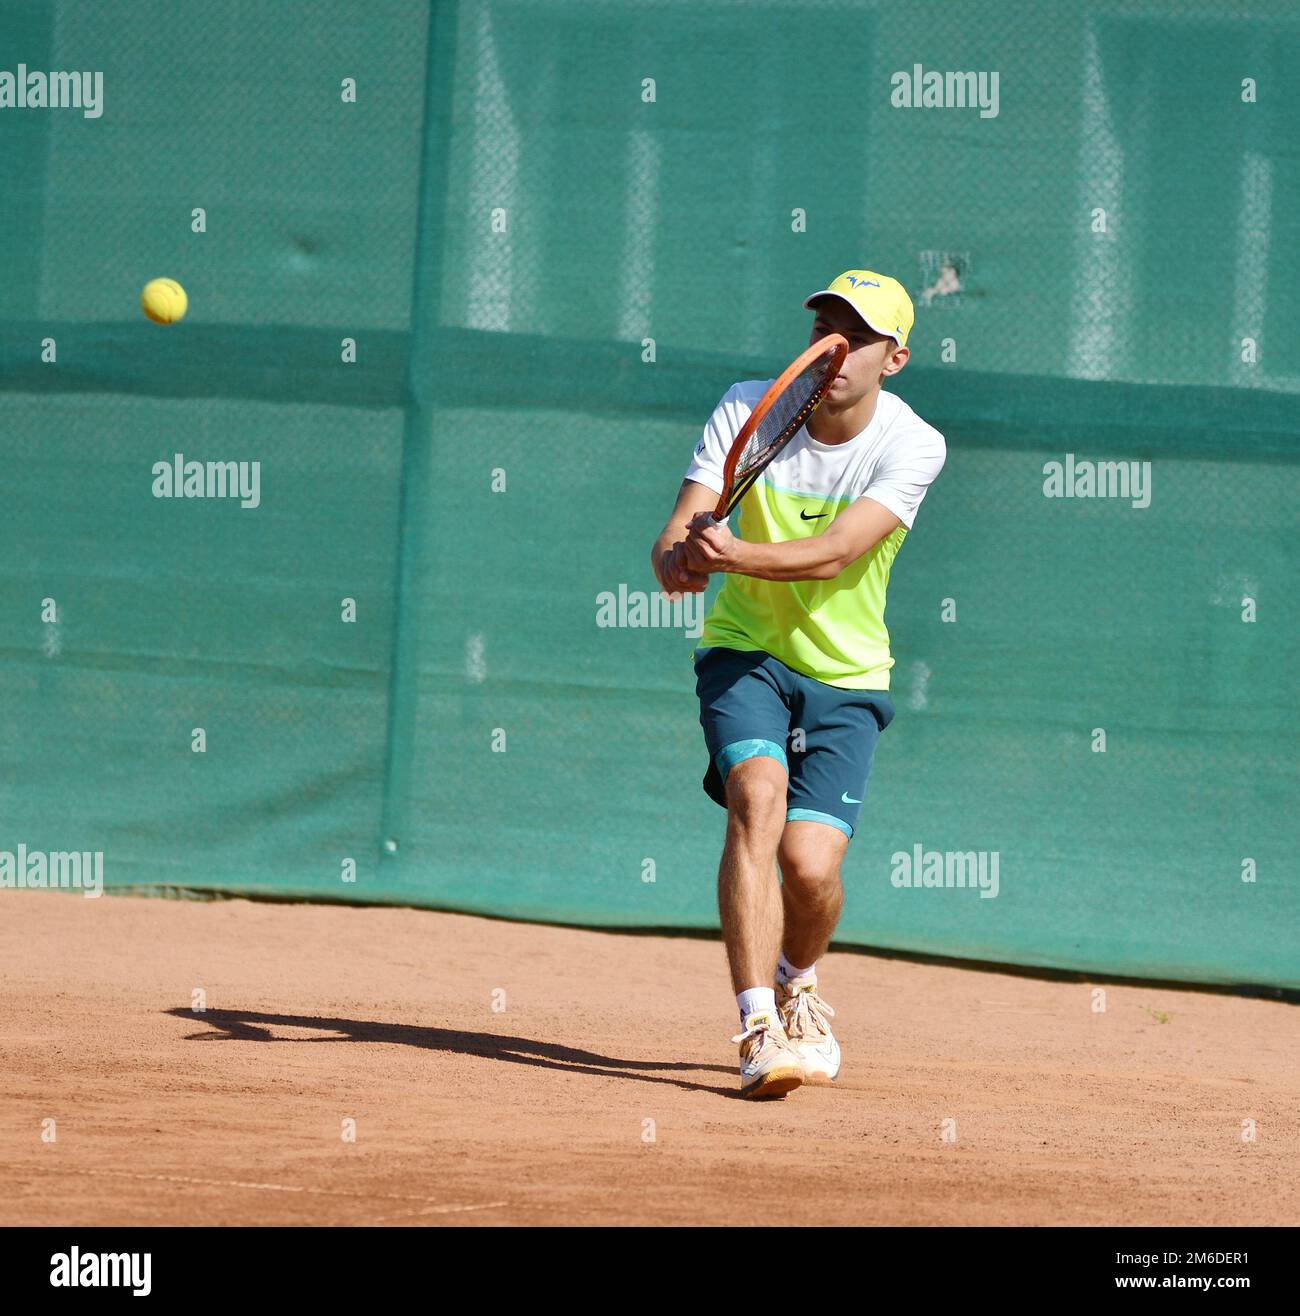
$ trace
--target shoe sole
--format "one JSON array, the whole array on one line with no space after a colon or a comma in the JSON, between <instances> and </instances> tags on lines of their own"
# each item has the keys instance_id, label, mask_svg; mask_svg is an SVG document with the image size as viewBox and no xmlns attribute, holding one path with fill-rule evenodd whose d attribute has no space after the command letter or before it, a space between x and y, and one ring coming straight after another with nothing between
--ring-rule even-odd
<instances>
[{"instance_id":1,"label":"shoe sole","mask_svg":"<svg viewBox=\"0 0 1300 1316\"><path fill-rule=\"evenodd\" d=\"M742 1089L741 1096L746 1099L764 1099L784 1096L805 1082L805 1077L801 1069L788 1068L772 1069L756 1080L749 1086Z\"/></svg>"}]
</instances>

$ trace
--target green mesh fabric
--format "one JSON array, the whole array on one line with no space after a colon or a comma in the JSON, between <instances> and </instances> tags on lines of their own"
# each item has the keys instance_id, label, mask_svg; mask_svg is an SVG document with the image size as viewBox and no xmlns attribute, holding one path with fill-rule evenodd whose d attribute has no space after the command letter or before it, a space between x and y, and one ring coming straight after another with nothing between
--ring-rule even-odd
<instances>
[{"instance_id":1,"label":"green mesh fabric","mask_svg":"<svg viewBox=\"0 0 1300 1316\"><path fill-rule=\"evenodd\" d=\"M898 717L882 738L861 826L845 866L844 942L1104 973L1300 987L1296 546L1300 193L1300 18L1290 2L720 3L499 1L288 5L49 2L0 9L3 69L101 70L104 113L0 107L0 427L6 495L0 538L0 850L102 850L108 884L406 903L609 926L717 927L713 883L723 818L698 787L705 764L689 662L699 615L656 598L647 558L706 417L732 381L772 376L807 343L806 296L849 267L891 272L911 290L918 314L897 392L948 438L949 459L894 567L889 611ZM156 497L154 465L258 462L259 500ZM930 71L997 73L997 106L892 104ZM998 891L900 885L902 877L967 854L998 859ZM139 314L139 288L158 275L186 286L188 318L162 329ZM1089 497L1086 472L1146 484Z\"/></svg>"}]
</instances>

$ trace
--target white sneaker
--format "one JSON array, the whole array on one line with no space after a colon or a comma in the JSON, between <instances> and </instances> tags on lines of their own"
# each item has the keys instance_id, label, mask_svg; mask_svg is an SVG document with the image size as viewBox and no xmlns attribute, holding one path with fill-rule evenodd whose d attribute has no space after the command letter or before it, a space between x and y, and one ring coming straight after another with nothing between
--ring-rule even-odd
<instances>
[{"instance_id":1,"label":"white sneaker","mask_svg":"<svg viewBox=\"0 0 1300 1316\"><path fill-rule=\"evenodd\" d=\"M752 1099L782 1096L804 1082L804 1067L800 1055L792 1048L779 1019L768 1011L760 1011L749 1015L745 1020L743 1032L730 1040L740 1045L741 1096Z\"/></svg>"},{"instance_id":2,"label":"white sneaker","mask_svg":"<svg viewBox=\"0 0 1300 1316\"><path fill-rule=\"evenodd\" d=\"M777 984L777 1001L780 1020L791 1046L801 1058L806 1082L827 1083L834 1081L841 1066L840 1048L830 1029L829 1020L836 1013L817 993L817 978L813 975Z\"/></svg>"}]
</instances>

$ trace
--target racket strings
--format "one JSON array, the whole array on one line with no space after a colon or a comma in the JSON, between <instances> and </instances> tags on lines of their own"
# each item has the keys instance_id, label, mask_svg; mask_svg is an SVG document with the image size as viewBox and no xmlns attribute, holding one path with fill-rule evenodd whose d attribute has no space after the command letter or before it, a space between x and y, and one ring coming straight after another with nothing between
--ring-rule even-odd
<instances>
[{"instance_id":1,"label":"racket strings","mask_svg":"<svg viewBox=\"0 0 1300 1316\"><path fill-rule=\"evenodd\" d=\"M827 377L834 360L834 352L829 350L824 356L814 361L800 373L774 403L755 429L737 464L735 482L738 487L743 484L748 474L765 465L774 451L789 441L809 416L830 381Z\"/></svg>"}]
</instances>

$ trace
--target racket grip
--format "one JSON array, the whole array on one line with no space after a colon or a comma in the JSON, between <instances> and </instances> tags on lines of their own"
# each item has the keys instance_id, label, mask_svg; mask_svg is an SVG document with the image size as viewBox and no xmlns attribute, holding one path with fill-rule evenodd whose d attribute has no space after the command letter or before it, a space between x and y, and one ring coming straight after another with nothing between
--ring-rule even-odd
<instances>
[{"instance_id":1,"label":"racket grip","mask_svg":"<svg viewBox=\"0 0 1300 1316\"><path fill-rule=\"evenodd\" d=\"M727 527L729 520L729 515L723 517L719 519L711 513L710 516L710 523L716 526Z\"/></svg>"}]
</instances>

